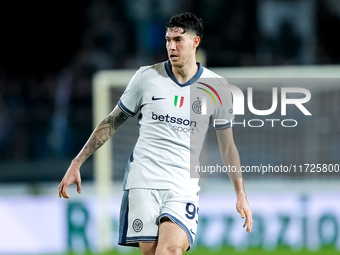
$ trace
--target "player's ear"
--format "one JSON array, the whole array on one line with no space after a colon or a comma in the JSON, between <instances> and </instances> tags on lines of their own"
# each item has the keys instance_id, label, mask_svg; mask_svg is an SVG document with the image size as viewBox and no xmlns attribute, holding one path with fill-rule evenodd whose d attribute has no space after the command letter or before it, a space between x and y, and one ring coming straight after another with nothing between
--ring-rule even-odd
<instances>
[{"instance_id":1,"label":"player's ear","mask_svg":"<svg viewBox=\"0 0 340 255\"><path fill-rule=\"evenodd\" d=\"M199 45L200 43L200 37L196 35L196 36L193 37L193 45L196 49Z\"/></svg>"}]
</instances>

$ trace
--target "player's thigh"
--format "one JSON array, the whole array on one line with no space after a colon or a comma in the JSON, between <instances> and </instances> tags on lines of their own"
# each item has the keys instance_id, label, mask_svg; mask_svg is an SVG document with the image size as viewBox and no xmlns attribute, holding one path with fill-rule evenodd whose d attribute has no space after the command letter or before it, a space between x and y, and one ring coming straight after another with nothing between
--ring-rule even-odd
<instances>
[{"instance_id":1,"label":"player's thigh","mask_svg":"<svg viewBox=\"0 0 340 255\"><path fill-rule=\"evenodd\" d=\"M189 241L186 232L179 226L168 219L163 219L163 220L159 227L158 242L156 250L156 255L178 255L182 254L188 249L189 245Z\"/></svg>"},{"instance_id":2,"label":"player's thigh","mask_svg":"<svg viewBox=\"0 0 340 255\"><path fill-rule=\"evenodd\" d=\"M173 246L173 243L180 244L180 248L187 250L191 247L194 241L196 233L198 221L198 197L191 197L180 194L170 190L166 194L165 202L162 207L161 213L157 221L159 225L159 246L164 248L163 244L169 247ZM166 238L160 239L160 235L166 235ZM181 239L176 239L177 236ZM178 249L175 246L174 249Z\"/></svg>"},{"instance_id":3,"label":"player's thigh","mask_svg":"<svg viewBox=\"0 0 340 255\"><path fill-rule=\"evenodd\" d=\"M139 245L140 250L142 255L155 255L156 248L158 243L156 242L140 242Z\"/></svg>"}]
</instances>

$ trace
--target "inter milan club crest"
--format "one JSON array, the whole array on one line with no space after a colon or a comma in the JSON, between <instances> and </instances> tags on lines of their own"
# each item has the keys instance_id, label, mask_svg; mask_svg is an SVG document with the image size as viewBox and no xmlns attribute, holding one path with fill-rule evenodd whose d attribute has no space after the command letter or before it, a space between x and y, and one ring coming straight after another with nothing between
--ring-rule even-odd
<instances>
[{"instance_id":1,"label":"inter milan club crest","mask_svg":"<svg viewBox=\"0 0 340 255\"><path fill-rule=\"evenodd\" d=\"M136 232L140 232L143 228L143 222L139 219L135 219L133 222L132 226L134 231Z\"/></svg>"},{"instance_id":2,"label":"inter milan club crest","mask_svg":"<svg viewBox=\"0 0 340 255\"><path fill-rule=\"evenodd\" d=\"M184 101L184 97L182 96L175 95L174 102L175 107L177 108L181 108L183 105Z\"/></svg>"},{"instance_id":3,"label":"inter milan club crest","mask_svg":"<svg viewBox=\"0 0 340 255\"><path fill-rule=\"evenodd\" d=\"M199 98L201 97L197 97L197 100L193 102L192 106L192 110L197 114L200 114L205 115L207 111L206 100L206 98L205 97Z\"/></svg>"},{"instance_id":4,"label":"inter milan club crest","mask_svg":"<svg viewBox=\"0 0 340 255\"><path fill-rule=\"evenodd\" d=\"M197 114L201 114L202 112L202 100L199 98L197 98L197 100L193 102L192 106L192 110Z\"/></svg>"}]
</instances>

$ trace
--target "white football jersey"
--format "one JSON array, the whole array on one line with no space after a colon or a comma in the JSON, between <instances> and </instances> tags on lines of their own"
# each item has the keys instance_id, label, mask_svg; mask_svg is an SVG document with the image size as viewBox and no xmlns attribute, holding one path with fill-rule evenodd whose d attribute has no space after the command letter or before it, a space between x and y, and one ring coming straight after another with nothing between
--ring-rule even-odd
<instances>
[{"instance_id":1,"label":"white football jersey","mask_svg":"<svg viewBox=\"0 0 340 255\"><path fill-rule=\"evenodd\" d=\"M232 96L230 91L224 88L222 84L227 84L226 80L198 64L200 69L191 80L184 84L179 84L172 72L170 62L166 61L151 66L141 67L132 78L120 99L118 105L125 114L132 117L140 111L138 119L139 123L139 137L127 164L124 180L124 190L135 188L158 189L171 189L181 194L196 196L199 189L198 178L190 178L190 170L199 164L199 157L209 125L210 118L228 120L214 127L218 129L232 127L234 118L232 111Z\"/></svg>"}]
</instances>

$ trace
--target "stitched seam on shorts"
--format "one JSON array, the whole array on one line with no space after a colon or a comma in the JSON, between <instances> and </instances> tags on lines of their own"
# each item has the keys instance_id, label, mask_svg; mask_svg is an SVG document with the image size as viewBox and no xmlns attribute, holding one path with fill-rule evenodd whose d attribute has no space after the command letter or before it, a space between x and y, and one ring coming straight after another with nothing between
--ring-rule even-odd
<instances>
[{"instance_id":1,"label":"stitched seam on shorts","mask_svg":"<svg viewBox=\"0 0 340 255\"><path fill-rule=\"evenodd\" d=\"M158 239L158 237L156 236L142 236L138 237L127 237L126 239L126 243L144 242L153 241L157 241Z\"/></svg>"}]
</instances>

